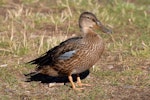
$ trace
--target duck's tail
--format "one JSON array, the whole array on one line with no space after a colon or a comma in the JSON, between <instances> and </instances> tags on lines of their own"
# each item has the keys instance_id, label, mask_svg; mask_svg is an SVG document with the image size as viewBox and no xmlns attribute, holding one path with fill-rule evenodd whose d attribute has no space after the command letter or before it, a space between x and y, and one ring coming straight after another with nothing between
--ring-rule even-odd
<instances>
[{"instance_id":1,"label":"duck's tail","mask_svg":"<svg viewBox=\"0 0 150 100\"><path fill-rule=\"evenodd\" d=\"M27 77L31 77L36 75L40 73L41 72L36 71L38 72L32 72L28 74L23 74Z\"/></svg>"}]
</instances>

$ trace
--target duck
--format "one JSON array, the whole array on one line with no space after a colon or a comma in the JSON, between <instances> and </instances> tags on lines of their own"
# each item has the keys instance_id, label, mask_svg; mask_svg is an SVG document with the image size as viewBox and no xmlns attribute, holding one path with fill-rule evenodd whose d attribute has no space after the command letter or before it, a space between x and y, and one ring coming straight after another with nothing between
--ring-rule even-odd
<instances>
[{"instance_id":1,"label":"duck","mask_svg":"<svg viewBox=\"0 0 150 100\"><path fill-rule=\"evenodd\" d=\"M101 36L95 32L97 32L97 30L99 30L104 33L112 33L112 31L104 26L97 18L93 13L89 12L82 12L79 18L79 27L81 31L81 36L78 36L70 38L62 42L58 45L49 50L39 57L35 59L28 62L28 63L36 65L35 71L37 72L35 73L39 73L47 75L56 77L60 76L67 76L70 83L71 83L71 87L75 90L82 90L83 88L83 86L91 86L88 84L82 83L79 74L85 71L90 69L100 58L104 50L105 46L105 44ZM77 77L77 82L76 82L79 87L76 87L72 77L72 76L74 73Z\"/></svg>"}]
</instances>

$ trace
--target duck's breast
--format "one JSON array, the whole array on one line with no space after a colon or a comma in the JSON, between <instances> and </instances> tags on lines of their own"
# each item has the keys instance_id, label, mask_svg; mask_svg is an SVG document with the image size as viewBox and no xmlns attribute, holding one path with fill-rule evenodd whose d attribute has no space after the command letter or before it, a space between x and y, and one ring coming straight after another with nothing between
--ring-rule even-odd
<instances>
[{"instance_id":1,"label":"duck's breast","mask_svg":"<svg viewBox=\"0 0 150 100\"><path fill-rule=\"evenodd\" d=\"M102 53L103 53L104 49L104 43L102 39L98 37L98 39L99 40L96 40L97 38L95 39L96 41L89 41L85 43L87 43L84 48L80 51L78 51L83 53L83 54L82 56L78 58L78 62L79 61L77 65L76 63L76 67L75 65L73 71L72 69L72 74L75 74L83 72L86 70L87 70L93 66L100 58Z\"/></svg>"}]
</instances>

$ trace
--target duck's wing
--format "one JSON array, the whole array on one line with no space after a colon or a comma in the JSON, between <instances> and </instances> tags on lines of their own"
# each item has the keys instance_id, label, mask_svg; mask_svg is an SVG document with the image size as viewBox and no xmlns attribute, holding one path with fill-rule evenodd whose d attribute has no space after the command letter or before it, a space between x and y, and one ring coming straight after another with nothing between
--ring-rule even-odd
<instances>
[{"instance_id":1,"label":"duck's wing","mask_svg":"<svg viewBox=\"0 0 150 100\"><path fill-rule=\"evenodd\" d=\"M35 64L39 67L50 65L51 66L55 64L58 60L65 60L69 59L74 55L75 55L78 49L78 47L80 47L82 43L81 44L82 37L73 37L75 38L71 38L61 43L57 46L51 49L42 55L42 56L31 61L28 63Z\"/></svg>"}]
</instances>

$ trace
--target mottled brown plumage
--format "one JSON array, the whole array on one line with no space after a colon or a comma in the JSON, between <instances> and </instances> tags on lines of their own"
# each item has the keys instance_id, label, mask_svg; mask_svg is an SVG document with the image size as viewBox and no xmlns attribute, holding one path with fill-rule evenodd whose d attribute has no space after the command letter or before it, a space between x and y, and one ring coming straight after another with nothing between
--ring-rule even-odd
<instances>
[{"instance_id":1,"label":"mottled brown plumage","mask_svg":"<svg viewBox=\"0 0 150 100\"><path fill-rule=\"evenodd\" d=\"M81 37L77 37L71 38L61 43L57 46L51 49L44 54L40 57L34 60L30 61L31 64L36 64L37 66L36 71L39 73L46 74L52 76L68 76L69 81L71 82L72 86L73 89L77 89L74 84L72 78L71 74L77 74L77 83L81 86L85 84L82 84L80 79L79 74L87 70L93 66L100 58L100 57L104 50L104 43L102 39L99 35L94 32L94 30L99 29L104 32L107 33L111 33L111 31L104 27L101 23L95 16L95 15L89 12L84 12L80 15L79 22L79 26L82 32L82 36Z\"/></svg>"}]
</instances>

